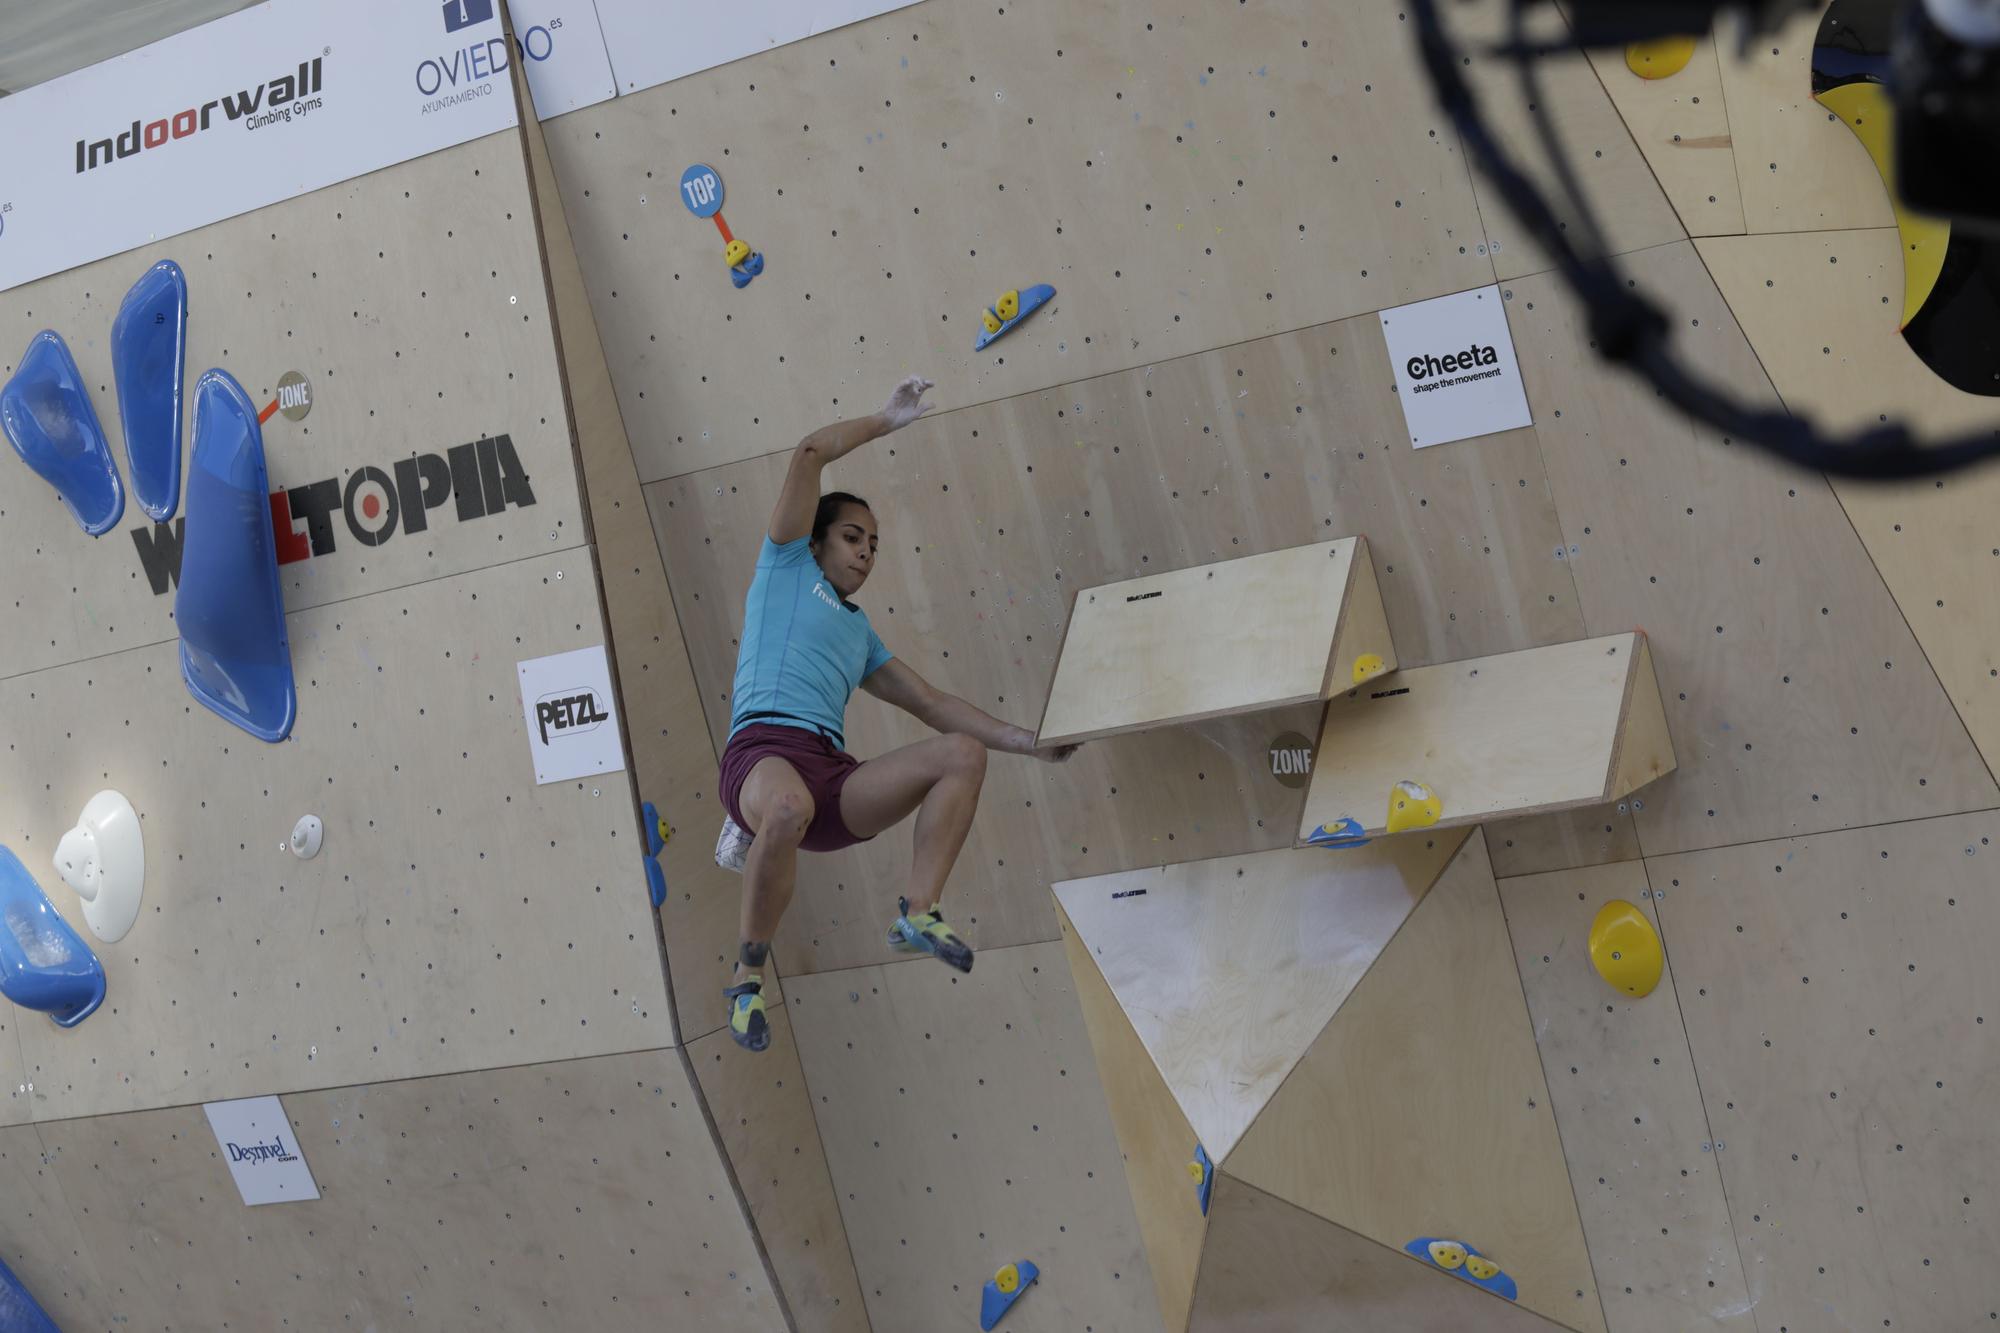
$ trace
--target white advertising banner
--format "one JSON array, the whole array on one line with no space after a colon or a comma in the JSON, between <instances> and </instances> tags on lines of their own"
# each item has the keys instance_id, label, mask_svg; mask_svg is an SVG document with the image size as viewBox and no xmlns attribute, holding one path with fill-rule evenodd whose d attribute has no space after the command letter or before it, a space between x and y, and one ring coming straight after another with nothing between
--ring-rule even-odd
<instances>
[{"instance_id":1,"label":"white advertising banner","mask_svg":"<svg viewBox=\"0 0 2000 1333\"><path fill-rule=\"evenodd\" d=\"M1499 288L1490 286L1383 311L1380 316L1406 425L1414 447L1420 448L1533 425Z\"/></svg>"},{"instance_id":2,"label":"white advertising banner","mask_svg":"<svg viewBox=\"0 0 2000 1333\"><path fill-rule=\"evenodd\" d=\"M596 6L620 94L637 91L884 13L911 6L916 0L747 0L731 5L685 0L596 0Z\"/></svg>"},{"instance_id":3,"label":"white advertising banner","mask_svg":"<svg viewBox=\"0 0 2000 1333\"><path fill-rule=\"evenodd\" d=\"M509 50L493 0L272 0L0 100L0 291L516 125Z\"/></svg>"},{"instance_id":4,"label":"white advertising banner","mask_svg":"<svg viewBox=\"0 0 2000 1333\"><path fill-rule=\"evenodd\" d=\"M523 709L537 785L622 770L625 763L605 647L601 645L517 663Z\"/></svg>"},{"instance_id":5,"label":"white advertising banner","mask_svg":"<svg viewBox=\"0 0 2000 1333\"><path fill-rule=\"evenodd\" d=\"M244 1203L249 1206L320 1198L316 1184L277 1096L265 1096L204 1104L203 1109Z\"/></svg>"},{"instance_id":6,"label":"white advertising banner","mask_svg":"<svg viewBox=\"0 0 2000 1333\"><path fill-rule=\"evenodd\" d=\"M505 0L520 55L525 57L525 69L537 120L545 120L611 99L618 93L593 0Z\"/></svg>"}]
</instances>

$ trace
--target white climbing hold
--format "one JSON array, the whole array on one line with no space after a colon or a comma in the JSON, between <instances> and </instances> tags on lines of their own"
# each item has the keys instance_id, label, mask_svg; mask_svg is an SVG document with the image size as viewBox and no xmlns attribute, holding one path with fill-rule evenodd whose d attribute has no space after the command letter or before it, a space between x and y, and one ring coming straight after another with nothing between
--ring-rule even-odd
<instances>
[{"instance_id":1,"label":"white climbing hold","mask_svg":"<svg viewBox=\"0 0 2000 1333\"><path fill-rule=\"evenodd\" d=\"M61 879L79 895L87 924L100 941L115 942L127 934L136 919L142 894L145 868L143 842L139 818L129 801L116 791L100 791L87 802L74 828L62 836L53 862Z\"/></svg>"},{"instance_id":2,"label":"white climbing hold","mask_svg":"<svg viewBox=\"0 0 2000 1333\"><path fill-rule=\"evenodd\" d=\"M323 824L319 817L307 814L297 822L290 838L289 847L292 853L301 860L309 860L316 856L321 848L323 839Z\"/></svg>"}]
</instances>

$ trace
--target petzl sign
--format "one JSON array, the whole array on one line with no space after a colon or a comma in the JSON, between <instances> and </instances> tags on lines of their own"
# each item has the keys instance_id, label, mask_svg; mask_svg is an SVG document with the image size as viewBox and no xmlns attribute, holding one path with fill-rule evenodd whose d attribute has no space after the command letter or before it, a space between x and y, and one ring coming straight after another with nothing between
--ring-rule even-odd
<instances>
[{"instance_id":1,"label":"petzl sign","mask_svg":"<svg viewBox=\"0 0 2000 1333\"><path fill-rule=\"evenodd\" d=\"M1380 316L1407 430L1414 447L1420 448L1532 425L1531 418L1498 286L1489 286L1384 311Z\"/></svg>"},{"instance_id":2,"label":"petzl sign","mask_svg":"<svg viewBox=\"0 0 2000 1333\"><path fill-rule=\"evenodd\" d=\"M621 770L625 763L605 650L602 645L518 663L523 712L537 785Z\"/></svg>"}]
</instances>

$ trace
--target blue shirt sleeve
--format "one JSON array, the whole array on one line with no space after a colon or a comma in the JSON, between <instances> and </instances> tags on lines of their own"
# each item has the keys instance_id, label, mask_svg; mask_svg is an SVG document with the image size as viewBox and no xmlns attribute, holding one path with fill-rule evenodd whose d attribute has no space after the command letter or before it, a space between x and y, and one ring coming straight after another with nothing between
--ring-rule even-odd
<instances>
[{"instance_id":1,"label":"blue shirt sleeve","mask_svg":"<svg viewBox=\"0 0 2000 1333\"><path fill-rule=\"evenodd\" d=\"M772 542L767 530L762 539L756 564L759 568L789 566L811 561L810 536L803 536L782 545Z\"/></svg>"},{"instance_id":2,"label":"blue shirt sleeve","mask_svg":"<svg viewBox=\"0 0 2000 1333\"><path fill-rule=\"evenodd\" d=\"M864 679L892 659L893 655L871 625L868 632L868 654L862 675Z\"/></svg>"}]
</instances>

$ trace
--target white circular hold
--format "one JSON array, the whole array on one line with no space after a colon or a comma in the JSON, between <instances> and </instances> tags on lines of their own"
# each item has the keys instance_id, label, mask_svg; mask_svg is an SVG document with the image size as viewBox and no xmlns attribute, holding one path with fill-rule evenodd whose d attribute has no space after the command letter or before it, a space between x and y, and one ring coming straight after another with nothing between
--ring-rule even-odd
<instances>
[{"instance_id":1,"label":"white circular hold","mask_svg":"<svg viewBox=\"0 0 2000 1333\"><path fill-rule=\"evenodd\" d=\"M62 836L53 862L61 879L79 895L87 924L98 938L107 943L123 939L135 922L143 890L145 860L139 817L129 801L116 791L100 791L87 802L74 828Z\"/></svg>"},{"instance_id":2,"label":"white circular hold","mask_svg":"<svg viewBox=\"0 0 2000 1333\"><path fill-rule=\"evenodd\" d=\"M292 833L289 843L290 851L301 860L309 860L316 856L321 849L323 838L323 824L320 818L314 815L306 815L299 820Z\"/></svg>"}]
</instances>

